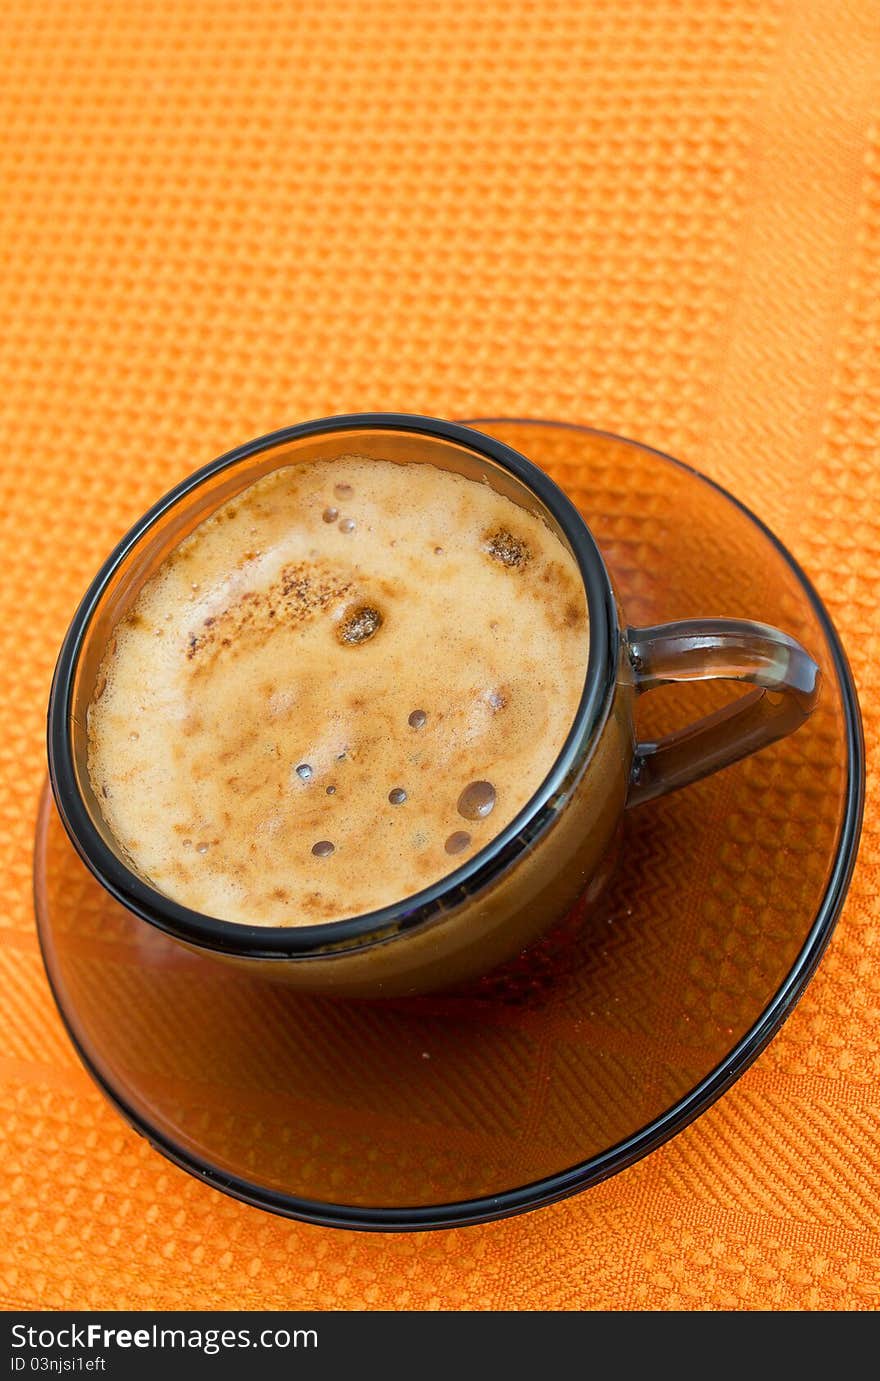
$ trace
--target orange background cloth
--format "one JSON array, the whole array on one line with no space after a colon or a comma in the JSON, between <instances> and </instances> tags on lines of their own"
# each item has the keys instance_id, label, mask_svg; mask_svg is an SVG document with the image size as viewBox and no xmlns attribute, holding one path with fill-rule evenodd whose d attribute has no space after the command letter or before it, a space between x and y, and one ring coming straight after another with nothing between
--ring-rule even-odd
<instances>
[{"instance_id":1,"label":"orange background cloth","mask_svg":"<svg viewBox=\"0 0 880 1381\"><path fill-rule=\"evenodd\" d=\"M880 656L875 594L880 570L880 291L880 26L873 0L544 0L155 0L48 5L9 0L0 9L0 274L0 409L3 419L0 703L2 934L0 1300L8 1307L177 1308L872 1309L880 1297L880 982L878 978L880 826L871 753L880 720ZM60 1028L39 960L30 892L31 843L44 761L44 713L53 660L80 593L118 536L171 483L238 442L306 417L375 408L452 416L513 414L563 418L630 435L673 453L725 484L771 524L812 576L840 629L859 687L869 747L869 800L859 864L839 927L812 983L782 1031L741 1080L687 1131L635 1167L575 1199L507 1222L434 1234L368 1236L286 1222L229 1200L172 1167L129 1129L92 1085Z\"/></svg>"}]
</instances>

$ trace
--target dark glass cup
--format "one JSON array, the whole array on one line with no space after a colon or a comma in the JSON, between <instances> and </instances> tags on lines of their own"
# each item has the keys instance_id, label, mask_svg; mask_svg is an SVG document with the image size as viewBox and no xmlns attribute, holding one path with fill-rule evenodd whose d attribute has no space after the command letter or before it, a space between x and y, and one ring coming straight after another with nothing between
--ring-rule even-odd
<instances>
[{"instance_id":1,"label":"dark glass cup","mask_svg":"<svg viewBox=\"0 0 880 1381\"><path fill-rule=\"evenodd\" d=\"M521 952L566 915L579 897L597 894L613 865L623 812L735 762L797 729L812 711L819 692L819 668L799 643L773 627L736 619L702 618L642 628L628 627L596 541L573 504L543 471L501 441L462 425L417 416L368 414L318 420L279 431L238 448L188 477L145 514L104 563L74 616L61 650L50 695L48 733L50 781L60 815L77 852L105 888L132 913L190 947L209 949L235 963L313 991L358 996L393 996L440 989L477 977ZM89 783L87 721L100 665L114 630L169 552L222 504L276 468L353 454L371 458L432 465L485 483L544 521L571 552L583 579L590 624L588 663L575 720L542 786L507 827L463 865L418 893L364 915L318 925L279 927L239 925L193 911L156 889L116 844ZM720 679L744 683L752 688L718 711L655 742L637 742L633 711L638 694L674 682Z\"/></svg>"}]
</instances>

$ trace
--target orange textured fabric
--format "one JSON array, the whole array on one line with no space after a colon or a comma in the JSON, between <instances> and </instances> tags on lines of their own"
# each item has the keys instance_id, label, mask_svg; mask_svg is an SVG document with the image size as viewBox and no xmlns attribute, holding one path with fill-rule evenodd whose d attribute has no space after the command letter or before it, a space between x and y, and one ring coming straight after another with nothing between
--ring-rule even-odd
<instances>
[{"instance_id":1,"label":"orange textured fabric","mask_svg":"<svg viewBox=\"0 0 880 1381\"><path fill-rule=\"evenodd\" d=\"M0 410L3 416L0 749L0 965L3 979L0 1300L8 1308L876 1309L880 1293L880 985L880 832L873 751L880 725L880 638L875 611L880 562L880 284L880 27L872 0L635 0L631 3L505 0L246 0L147 0L136 7L95 0L64 6L9 0L0 8L0 247ZM44 708L56 650L82 589L120 533L173 481L239 441L305 417L367 409L560 417L627 434L669 451L723 482L770 523L808 569L839 625L859 687L869 748L869 802L859 864L836 935L800 1005L756 1065L690 1129L627 1172L571 1201L503 1223L436 1234L368 1236L285 1222L227 1199L172 1167L132 1133L91 1084L60 1027L39 961L30 890L31 845L44 761Z\"/></svg>"}]
</instances>

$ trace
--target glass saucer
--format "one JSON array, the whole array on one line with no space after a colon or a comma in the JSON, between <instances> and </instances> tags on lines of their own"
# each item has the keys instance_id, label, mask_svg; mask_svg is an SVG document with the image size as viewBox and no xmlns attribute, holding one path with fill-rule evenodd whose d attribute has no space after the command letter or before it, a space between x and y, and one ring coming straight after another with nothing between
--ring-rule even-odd
<instances>
[{"instance_id":1,"label":"glass saucer","mask_svg":"<svg viewBox=\"0 0 880 1381\"><path fill-rule=\"evenodd\" d=\"M744 616L776 625L800 640L821 664L825 683L817 711L794 736L711 778L626 815L617 870L598 904L576 907L563 925L515 963L469 987L440 996L377 1002L307 997L183 946L123 910L87 872L68 841L47 791L42 799L35 848L35 908L45 964L59 1009L85 1065L131 1124L174 1162L217 1188L264 1209L326 1225L390 1230L474 1223L533 1208L585 1188L622 1169L681 1130L730 1086L766 1044L799 998L821 955L842 905L859 837L864 775L863 747L854 686L832 622L805 576L773 534L736 500L695 472L641 445L578 427L529 421L475 421L546 469L578 503L599 542L631 623L650 624L692 616ZM657 691L639 705L640 737L656 737L729 699L729 688L694 683Z\"/></svg>"}]
</instances>

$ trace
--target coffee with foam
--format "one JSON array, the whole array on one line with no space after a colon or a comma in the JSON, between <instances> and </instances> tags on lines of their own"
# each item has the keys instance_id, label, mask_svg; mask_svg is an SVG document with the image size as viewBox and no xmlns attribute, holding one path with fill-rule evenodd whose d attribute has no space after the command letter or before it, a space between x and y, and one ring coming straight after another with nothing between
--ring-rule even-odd
<instances>
[{"instance_id":1,"label":"coffee with foam","mask_svg":"<svg viewBox=\"0 0 880 1381\"><path fill-rule=\"evenodd\" d=\"M589 638L583 580L569 551L543 521L484 484L431 466L346 456L278 469L219 508L167 557L116 630L101 667L88 716L89 778L110 830L124 855L156 888L196 911L237 923L294 926L352 917L403 899L441 879L492 840L527 803L551 768L573 723L585 679Z\"/></svg>"}]
</instances>

